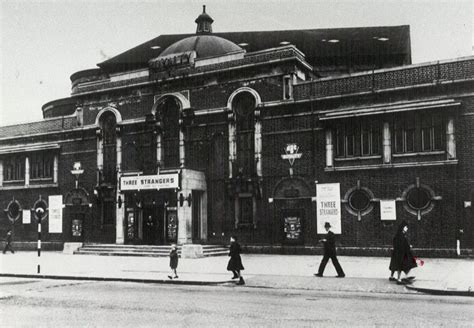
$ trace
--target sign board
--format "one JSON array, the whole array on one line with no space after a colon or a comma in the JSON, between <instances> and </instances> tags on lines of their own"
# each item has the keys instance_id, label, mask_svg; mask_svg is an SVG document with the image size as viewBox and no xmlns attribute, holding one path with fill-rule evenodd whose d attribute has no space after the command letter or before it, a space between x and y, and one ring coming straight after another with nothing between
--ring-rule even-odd
<instances>
[{"instance_id":1,"label":"sign board","mask_svg":"<svg viewBox=\"0 0 474 328\"><path fill-rule=\"evenodd\" d=\"M31 212L28 208L28 210L23 210L22 213L23 211L22 219L23 217L22 221L23 219L23 224L30 224L31 222Z\"/></svg>"},{"instance_id":2,"label":"sign board","mask_svg":"<svg viewBox=\"0 0 474 328\"><path fill-rule=\"evenodd\" d=\"M170 189L175 189L179 187L179 175L177 172L172 174L165 174L142 176L128 176L120 178L120 191L133 190L147 190Z\"/></svg>"},{"instance_id":3,"label":"sign board","mask_svg":"<svg viewBox=\"0 0 474 328\"><path fill-rule=\"evenodd\" d=\"M336 234L341 234L341 210L340 187L340 183L331 183L327 184L316 184L317 206L316 205L317 213L317 233L322 234L326 233L324 226L325 222L329 222L332 227L331 230Z\"/></svg>"},{"instance_id":4,"label":"sign board","mask_svg":"<svg viewBox=\"0 0 474 328\"><path fill-rule=\"evenodd\" d=\"M297 144L287 144L285 148L285 154L281 155L282 160L283 159L287 159L289 162L291 167L294 163L295 159L299 159L302 157L302 153L298 153L299 147Z\"/></svg>"},{"instance_id":5,"label":"sign board","mask_svg":"<svg viewBox=\"0 0 474 328\"><path fill-rule=\"evenodd\" d=\"M62 195L53 195L48 197L48 201L49 205L48 209L49 215L49 233L62 233L62 222L63 210Z\"/></svg>"},{"instance_id":6,"label":"sign board","mask_svg":"<svg viewBox=\"0 0 474 328\"><path fill-rule=\"evenodd\" d=\"M396 220L396 204L395 200L380 200L380 214L381 220Z\"/></svg>"}]
</instances>

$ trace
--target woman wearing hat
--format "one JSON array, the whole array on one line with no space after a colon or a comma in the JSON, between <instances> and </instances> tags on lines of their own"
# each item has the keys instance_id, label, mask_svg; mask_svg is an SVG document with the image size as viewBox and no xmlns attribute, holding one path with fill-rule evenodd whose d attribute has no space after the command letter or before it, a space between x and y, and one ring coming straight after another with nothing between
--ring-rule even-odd
<instances>
[{"instance_id":1,"label":"woman wearing hat","mask_svg":"<svg viewBox=\"0 0 474 328\"><path fill-rule=\"evenodd\" d=\"M323 258L319 267L318 273L314 275L318 277L322 277L326 265L329 259L331 259L334 266L337 272L337 277L341 278L345 277L345 273L339 263L336 255L335 238L334 232L330 231L331 227L330 222L325 222L324 227L327 232L326 238L320 240L324 245L324 254Z\"/></svg>"},{"instance_id":2,"label":"woman wearing hat","mask_svg":"<svg viewBox=\"0 0 474 328\"><path fill-rule=\"evenodd\" d=\"M394 281L396 279L393 277L395 270L397 273L397 284L403 284L403 280L401 280L401 274L402 270L407 276L411 269L417 267L417 265L413 255L411 251L411 247L408 241L406 234L408 230L408 225L406 221L402 221L398 228L396 233L393 239L393 249L390 263L389 268L391 272L390 281ZM405 282L409 282L410 278L405 278Z\"/></svg>"}]
</instances>

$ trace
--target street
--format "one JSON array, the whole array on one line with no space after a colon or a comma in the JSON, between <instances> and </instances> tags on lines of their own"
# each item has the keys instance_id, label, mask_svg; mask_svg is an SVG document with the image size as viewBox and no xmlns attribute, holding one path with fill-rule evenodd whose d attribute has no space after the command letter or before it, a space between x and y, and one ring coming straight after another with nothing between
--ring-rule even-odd
<instances>
[{"instance_id":1,"label":"street","mask_svg":"<svg viewBox=\"0 0 474 328\"><path fill-rule=\"evenodd\" d=\"M222 286L185 286L173 285L64 280L0 278L0 327L129 327L277 327L326 327L357 326L436 327L440 326L459 327L472 327L474 322L473 299L469 297L437 296L418 294L391 294L359 292L337 292L241 287L230 284Z\"/></svg>"}]
</instances>

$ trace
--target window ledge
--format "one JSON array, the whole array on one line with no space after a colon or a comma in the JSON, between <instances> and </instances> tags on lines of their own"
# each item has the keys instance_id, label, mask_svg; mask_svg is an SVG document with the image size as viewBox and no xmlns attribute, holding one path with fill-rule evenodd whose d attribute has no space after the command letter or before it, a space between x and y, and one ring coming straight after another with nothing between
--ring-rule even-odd
<instances>
[{"instance_id":1,"label":"window ledge","mask_svg":"<svg viewBox=\"0 0 474 328\"><path fill-rule=\"evenodd\" d=\"M445 154L445 151L429 151L425 152L421 152L405 153L399 153L393 154L391 155L395 158L400 157L407 157L422 156L437 155L441 155Z\"/></svg>"},{"instance_id":2,"label":"window ledge","mask_svg":"<svg viewBox=\"0 0 474 328\"><path fill-rule=\"evenodd\" d=\"M25 182L25 180L23 179L21 180L5 180L4 179L3 184L13 184L11 185L18 184L24 184Z\"/></svg>"},{"instance_id":3,"label":"window ledge","mask_svg":"<svg viewBox=\"0 0 474 328\"><path fill-rule=\"evenodd\" d=\"M49 188L54 188L58 187L58 183L52 183L48 184L41 184L29 185L27 186L23 184L24 185L0 186L0 190L13 190L30 189Z\"/></svg>"},{"instance_id":4,"label":"window ledge","mask_svg":"<svg viewBox=\"0 0 474 328\"><path fill-rule=\"evenodd\" d=\"M45 178L36 178L30 179L30 182L44 182L53 181L53 177L47 177Z\"/></svg>"},{"instance_id":5,"label":"window ledge","mask_svg":"<svg viewBox=\"0 0 474 328\"><path fill-rule=\"evenodd\" d=\"M382 155L373 155L369 156L365 156L349 157L335 157L334 160L337 161L345 161L362 160L379 159L383 158L382 157Z\"/></svg>"},{"instance_id":6,"label":"window ledge","mask_svg":"<svg viewBox=\"0 0 474 328\"><path fill-rule=\"evenodd\" d=\"M421 167L436 166L457 165L459 161L456 159L451 160L435 161L414 162L406 163L387 164L365 165L344 166L338 167L326 167L325 172L345 171L360 170L382 169L403 168Z\"/></svg>"}]
</instances>

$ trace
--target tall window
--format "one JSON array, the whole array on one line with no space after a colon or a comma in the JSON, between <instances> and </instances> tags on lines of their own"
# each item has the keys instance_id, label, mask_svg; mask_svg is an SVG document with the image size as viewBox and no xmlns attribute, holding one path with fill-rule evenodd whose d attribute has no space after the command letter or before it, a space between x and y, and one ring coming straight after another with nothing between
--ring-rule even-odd
<instances>
[{"instance_id":1,"label":"tall window","mask_svg":"<svg viewBox=\"0 0 474 328\"><path fill-rule=\"evenodd\" d=\"M172 97L166 97L157 109L157 120L162 121L163 131L162 139L163 155L163 163L165 167L179 167L180 163L179 152L179 135L180 131L179 122L180 106L176 98Z\"/></svg>"},{"instance_id":2,"label":"tall window","mask_svg":"<svg viewBox=\"0 0 474 328\"><path fill-rule=\"evenodd\" d=\"M237 161L238 171L247 177L253 177L255 170L255 143L254 139L255 125L255 118L254 113L256 105L255 98L249 93L243 92L236 95L232 103L232 107L235 113L236 119L236 135Z\"/></svg>"},{"instance_id":3,"label":"tall window","mask_svg":"<svg viewBox=\"0 0 474 328\"><path fill-rule=\"evenodd\" d=\"M441 150L444 148L445 138L445 119L440 115L435 115L428 113L419 112L417 113L411 113L407 114L403 117L396 118L393 125L394 127L394 152L398 153L423 152Z\"/></svg>"},{"instance_id":4,"label":"tall window","mask_svg":"<svg viewBox=\"0 0 474 328\"><path fill-rule=\"evenodd\" d=\"M30 179L49 179L53 178L53 172L54 154L47 152L39 152L31 154L30 159Z\"/></svg>"},{"instance_id":5,"label":"tall window","mask_svg":"<svg viewBox=\"0 0 474 328\"><path fill-rule=\"evenodd\" d=\"M117 140L116 133L116 119L115 115L111 112L105 112L101 117L101 123L103 143L103 182L111 184L115 184L116 180L116 161L117 163L116 144Z\"/></svg>"},{"instance_id":6,"label":"tall window","mask_svg":"<svg viewBox=\"0 0 474 328\"><path fill-rule=\"evenodd\" d=\"M345 122L338 125L336 129L336 157L345 157L364 156L379 155L381 151L381 123L378 121L365 120L360 122Z\"/></svg>"},{"instance_id":7,"label":"tall window","mask_svg":"<svg viewBox=\"0 0 474 328\"><path fill-rule=\"evenodd\" d=\"M25 155L15 155L8 157L4 160L4 181L19 181L24 180L25 176Z\"/></svg>"},{"instance_id":8,"label":"tall window","mask_svg":"<svg viewBox=\"0 0 474 328\"><path fill-rule=\"evenodd\" d=\"M422 118L421 137L422 135L422 151L434 151L443 149L445 132L444 125L444 120L438 116L427 115Z\"/></svg>"}]
</instances>

